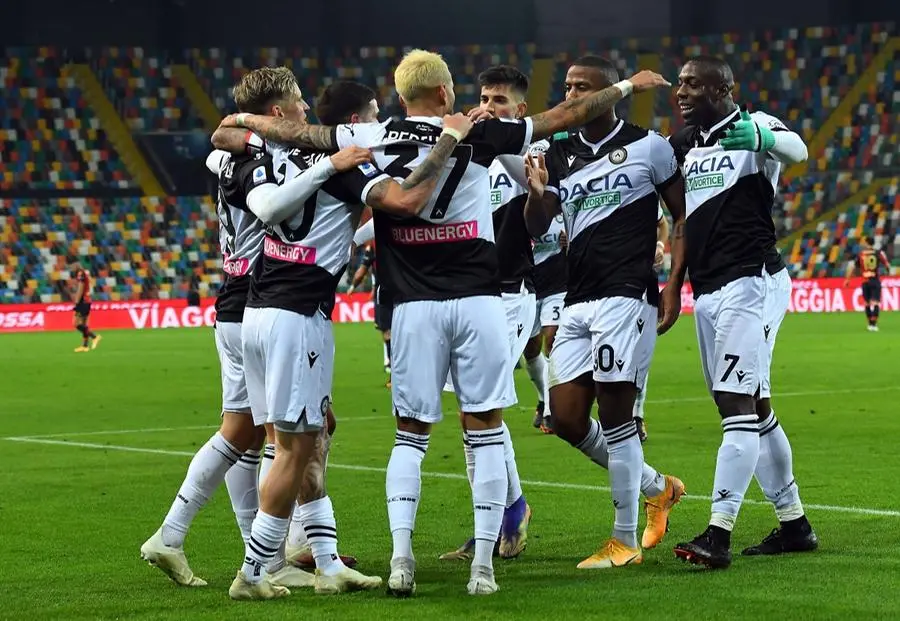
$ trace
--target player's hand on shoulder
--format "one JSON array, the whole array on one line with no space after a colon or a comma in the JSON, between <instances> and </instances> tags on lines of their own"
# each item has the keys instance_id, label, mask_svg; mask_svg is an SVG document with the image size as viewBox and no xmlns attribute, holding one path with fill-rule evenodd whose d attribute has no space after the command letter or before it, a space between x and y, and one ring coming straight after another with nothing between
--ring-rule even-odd
<instances>
[{"instance_id":1,"label":"player's hand on shoulder","mask_svg":"<svg viewBox=\"0 0 900 621\"><path fill-rule=\"evenodd\" d=\"M486 110L476 106L468 112L468 118L472 120L473 123L475 123L493 118L492 114Z\"/></svg>"},{"instance_id":2,"label":"player's hand on shoulder","mask_svg":"<svg viewBox=\"0 0 900 621\"><path fill-rule=\"evenodd\" d=\"M473 121L466 115L462 113L458 113L451 115L445 115L443 118L443 128L450 129L460 133L461 139L466 137L473 126L474 121Z\"/></svg>"},{"instance_id":3,"label":"player's hand on shoulder","mask_svg":"<svg viewBox=\"0 0 900 621\"><path fill-rule=\"evenodd\" d=\"M631 82L633 88L633 92L638 93L662 87L670 87L671 83L658 73L648 70L643 70L627 79Z\"/></svg>"},{"instance_id":4,"label":"player's hand on shoulder","mask_svg":"<svg viewBox=\"0 0 900 621\"><path fill-rule=\"evenodd\" d=\"M371 162L373 158L371 151L365 148L355 146L351 146L341 150L330 156L331 161L336 171L341 172L349 170L364 163Z\"/></svg>"}]
</instances>

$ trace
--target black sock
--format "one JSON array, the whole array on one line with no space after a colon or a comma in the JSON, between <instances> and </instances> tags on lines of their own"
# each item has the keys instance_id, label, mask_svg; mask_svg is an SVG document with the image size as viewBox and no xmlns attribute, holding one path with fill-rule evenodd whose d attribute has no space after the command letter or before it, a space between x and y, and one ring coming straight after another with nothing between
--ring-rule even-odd
<instances>
[{"instance_id":1,"label":"black sock","mask_svg":"<svg viewBox=\"0 0 900 621\"><path fill-rule=\"evenodd\" d=\"M391 348L391 339L389 338L385 340L386 353L387 352L388 365L391 366L392 357Z\"/></svg>"},{"instance_id":2,"label":"black sock","mask_svg":"<svg viewBox=\"0 0 900 621\"><path fill-rule=\"evenodd\" d=\"M872 316L870 320L870 322L873 326L877 324L880 310L880 306L875 306L872 310Z\"/></svg>"}]
</instances>

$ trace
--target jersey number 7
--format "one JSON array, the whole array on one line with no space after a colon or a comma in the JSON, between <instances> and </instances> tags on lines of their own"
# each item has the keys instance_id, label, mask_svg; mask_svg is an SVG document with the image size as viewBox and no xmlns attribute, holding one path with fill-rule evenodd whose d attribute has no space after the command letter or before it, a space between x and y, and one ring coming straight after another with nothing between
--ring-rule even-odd
<instances>
[{"instance_id":1,"label":"jersey number 7","mask_svg":"<svg viewBox=\"0 0 900 621\"><path fill-rule=\"evenodd\" d=\"M471 160L473 151L472 146L467 144L457 145L448 161L452 167L441 188L429 217L434 220L443 219L446 215L452 198ZM408 166L412 161L420 157L424 160L430 149L411 144L393 144L385 147L384 151L385 155L396 157L383 170L391 176L405 179L413 171Z\"/></svg>"}]
</instances>

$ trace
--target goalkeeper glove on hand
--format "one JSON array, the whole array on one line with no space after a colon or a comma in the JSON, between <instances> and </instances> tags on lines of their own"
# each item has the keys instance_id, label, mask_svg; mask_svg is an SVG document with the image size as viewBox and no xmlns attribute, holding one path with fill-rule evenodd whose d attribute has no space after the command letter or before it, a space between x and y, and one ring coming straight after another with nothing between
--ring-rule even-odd
<instances>
[{"instance_id":1,"label":"goalkeeper glove on hand","mask_svg":"<svg viewBox=\"0 0 900 621\"><path fill-rule=\"evenodd\" d=\"M741 150L759 152L769 151L775 145L775 139L771 130L756 123L751 119L749 112L742 110L740 120L732 124L719 143L726 151Z\"/></svg>"}]
</instances>

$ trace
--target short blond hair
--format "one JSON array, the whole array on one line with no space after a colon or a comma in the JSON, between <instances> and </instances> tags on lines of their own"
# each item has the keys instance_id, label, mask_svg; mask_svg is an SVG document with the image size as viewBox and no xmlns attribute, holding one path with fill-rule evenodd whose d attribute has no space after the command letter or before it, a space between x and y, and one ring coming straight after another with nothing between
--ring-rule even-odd
<instances>
[{"instance_id":1,"label":"short blond hair","mask_svg":"<svg viewBox=\"0 0 900 621\"><path fill-rule=\"evenodd\" d=\"M415 49L406 54L396 69L394 75L395 86L398 93L405 101L414 101L420 98L429 90L444 86L451 87L453 82L449 68L440 54L420 49Z\"/></svg>"},{"instance_id":2,"label":"short blond hair","mask_svg":"<svg viewBox=\"0 0 900 621\"><path fill-rule=\"evenodd\" d=\"M257 114L266 114L270 105L277 101L287 101L295 96L298 85L296 77L288 67L282 66L280 67L265 67L253 70L243 75L233 90L233 98L240 112L247 112Z\"/></svg>"}]
</instances>

